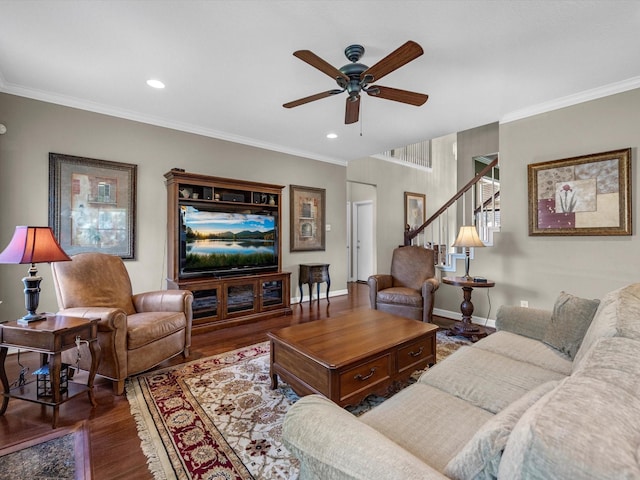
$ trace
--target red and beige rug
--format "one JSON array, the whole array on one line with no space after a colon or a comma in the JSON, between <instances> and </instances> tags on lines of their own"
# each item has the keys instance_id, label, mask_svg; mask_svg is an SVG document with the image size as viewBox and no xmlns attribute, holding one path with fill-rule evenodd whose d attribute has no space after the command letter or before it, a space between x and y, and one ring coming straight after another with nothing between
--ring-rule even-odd
<instances>
[{"instance_id":1,"label":"red and beige rug","mask_svg":"<svg viewBox=\"0 0 640 480\"><path fill-rule=\"evenodd\" d=\"M287 410L299 397L282 381L277 390L271 390L269 372L269 343L259 344L136 377L127 382L127 395L132 414L136 421L143 451L147 457L150 470L156 480L183 479L229 480L236 479L298 479L298 462L281 443L282 420ZM438 362L468 341L457 337L448 337L439 331L437 349ZM350 410L357 416L386 399L374 396Z\"/></svg>"}]
</instances>

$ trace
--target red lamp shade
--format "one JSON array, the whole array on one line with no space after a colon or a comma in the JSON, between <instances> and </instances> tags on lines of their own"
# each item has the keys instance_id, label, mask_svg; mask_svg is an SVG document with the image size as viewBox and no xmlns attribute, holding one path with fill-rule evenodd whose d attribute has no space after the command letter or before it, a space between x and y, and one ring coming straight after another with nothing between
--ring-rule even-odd
<instances>
[{"instance_id":1,"label":"red lamp shade","mask_svg":"<svg viewBox=\"0 0 640 480\"><path fill-rule=\"evenodd\" d=\"M17 226L12 239L9 244L0 255L0 264L31 264L27 276L22 279L24 285L25 301L25 306L28 313L17 322L26 326L31 322L45 318L45 316L36 313L39 302L40 285L42 278L37 273L36 263L66 261L72 260L62 249L56 240L50 227Z\"/></svg>"},{"instance_id":2,"label":"red lamp shade","mask_svg":"<svg viewBox=\"0 0 640 480\"><path fill-rule=\"evenodd\" d=\"M0 263L5 264L21 264L66 261L71 260L68 255L64 252L55 238L50 227L17 226L12 239L9 244L0 255Z\"/></svg>"}]
</instances>

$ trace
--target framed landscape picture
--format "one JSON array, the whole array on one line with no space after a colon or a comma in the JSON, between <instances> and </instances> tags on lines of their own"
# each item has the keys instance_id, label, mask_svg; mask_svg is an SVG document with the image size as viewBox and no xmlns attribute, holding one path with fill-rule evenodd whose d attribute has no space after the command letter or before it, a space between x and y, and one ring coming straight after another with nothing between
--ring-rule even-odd
<instances>
[{"instance_id":1,"label":"framed landscape picture","mask_svg":"<svg viewBox=\"0 0 640 480\"><path fill-rule=\"evenodd\" d=\"M290 187L290 251L325 251L325 189L292 185Z\"/></svg>"},{"instance_id":2,"label":"framed landscape picture","mask_svg":"<svg viewBox=\"0 0 640 480\"><path fill-rule=\"evenodd\" d=\"M135 259L136 180L137 166L135 165L80 157L55 153L49 153L49 224L62 248L69 255L85 252L100 252L117 255L124 259Z\"/></svg>"},{"instance_id":3,"label":"framed landscape picture","mask_svg":"<svg viewBox=\"0 0 640 480\"><path fill-rule=\"evenodd\" d=\"M529 227L529 235L632 235L631 198L631 148L618 150L528 165Z\"/></svg>"}]
</instances>

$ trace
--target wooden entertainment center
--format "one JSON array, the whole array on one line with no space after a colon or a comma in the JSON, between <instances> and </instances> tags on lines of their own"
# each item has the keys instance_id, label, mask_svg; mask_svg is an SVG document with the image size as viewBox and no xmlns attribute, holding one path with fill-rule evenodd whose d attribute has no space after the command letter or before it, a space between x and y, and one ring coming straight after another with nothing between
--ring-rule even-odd
<instances>
[{"instance_id":1,"label":"wooden entertainment center","mask_svg":"<svg viewBox=\"0 0 640 480\"><path fill-rule=\"evenodd\" d=\"M172 289L183 289L192 291L194 296L193 309L193 331L212 330L259 319L291 313L290 300L290 272L281 272L281 203L283 186L215 177L190 173L177 169L165 173L167 192L167 205L168 265L167 288ZM273 265L229 267L223 270L188 270L185 265L187 247L185 225L181 216L194 209L198 211L225 213L236 215L257 215L266 218L273 218L275 235L273 242L275 257Z\"/></svg>"}]
</instances>

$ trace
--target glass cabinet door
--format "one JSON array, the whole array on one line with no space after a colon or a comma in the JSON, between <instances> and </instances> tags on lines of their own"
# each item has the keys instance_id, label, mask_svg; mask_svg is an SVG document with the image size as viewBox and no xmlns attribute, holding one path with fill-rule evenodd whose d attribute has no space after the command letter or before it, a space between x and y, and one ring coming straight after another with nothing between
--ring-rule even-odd
<instances>
[{"instance_id":1,"label":"glass cabinet door","mask_svg":"<svg viewBox=\"0 0 640 480\"><path fill-rule=\"evenodd\" d=\"M248 312L256 310L256 286L255 282L245 282L247 283L229 284L226 285L226 313L229 315L240 313L244 314Z\"/></svg>"},{"instance_id":2,"label":"glass cabinet door","mask_svg":"<svg viewBox=\"0 0 640 480\"><path fill-rule=\"evenodd\" d=\"M279 280L261 281L261 292L262 304L261 306L262 310L267 310L271 307L281 307L283 304L284 284L283 280Z\"/></svg>"},{"instance_id":3,"label":"glass cabinet door","mask_svg":"<svg viewBox=\"0 0 640 480\"><path fill-rule=\"evenodd\" d=\"M219 293L219 289L214 287L210 289L196 290L192 291L194 297L192 307L194 321L201 318L217 319L219 315L219 308L220 302Z\"/></svg>"}]
</instances>

